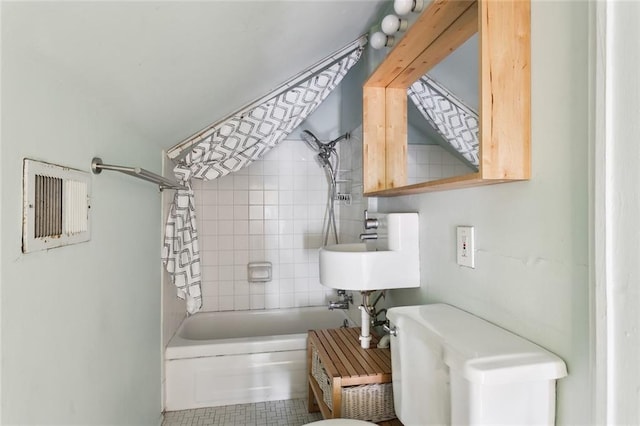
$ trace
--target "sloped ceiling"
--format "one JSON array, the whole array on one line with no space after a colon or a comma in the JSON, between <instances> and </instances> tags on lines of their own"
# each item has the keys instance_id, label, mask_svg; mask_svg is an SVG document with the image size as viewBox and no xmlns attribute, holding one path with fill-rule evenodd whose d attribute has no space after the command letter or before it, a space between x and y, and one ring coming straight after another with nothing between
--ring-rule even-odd
<instances>
[{"instance_id":1,"label":"sloped ceiling","mask_svg":"<svg viewBox=\"0 0 640 426\"><path fill-rule=\"evenodd\" d=\"M390 0L294 1L269 1L75 2L19 2L2 4L2 37L8 37L44 65L66 75L89 94L107 105L144 136L156 140L160 147L167 148L247 103L268 92L290 77L367 32L379 17L380 12Z\"/></svg>"}]
</instances>

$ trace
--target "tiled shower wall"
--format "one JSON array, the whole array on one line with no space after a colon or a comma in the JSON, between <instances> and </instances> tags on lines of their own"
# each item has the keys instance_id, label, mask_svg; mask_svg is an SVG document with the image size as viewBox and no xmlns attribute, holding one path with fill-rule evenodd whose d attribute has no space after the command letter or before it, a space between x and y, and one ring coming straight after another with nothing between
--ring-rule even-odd
<instances>
[{"instance_id":1,"label":"tiled shower wall","mask_svg":"<svg viewBox=\"0 0 640 426\"><path fill-rule=\"evenodd\" d=\"M322 305L335 298L335 292L319 284L318 251L322 244L323 227L326 213L328 182L324 171L315 160L315 153L301 140L285 140L259 160L239 171L212 181L193 180L192 184L195 194L203 277L202 285L203 310L212 311L283 308ZM362 127L351 131L351 138L339 142L340 164L338 191L352 195L350 204L337 202L336 209L341 243L359 242L359 234L363 232L363 211L367 208L376 211L376 198L368 199L362 195ZM410 179L426 180L470 172L469 168L438 146L422 145L410 145L408 153ZM249 283L247 279L247 266L249 262L272 262L272 281L267 283ZM421 162L426 168L417 169Z\"/></svg>"},{"instance_id":2,"label":"tiled shower wall","mask_svg":"<svg viewBox=\"0 0 640 426\"><path fill-rule=\"evenodd\" d=\"M322 305L333 292L319 284L318 249L321 245L328 190L328 182L323 170L315 160L315 153L301 140L285 140L259 160L239 171L221 178L205 182L196 179L192 182L195 193L202 267L203 310L212 311L279 308ZM272 281L265 283L248 283L247 278L248 262L266 262L273 264Z\"/></svg>"}]
</instances>

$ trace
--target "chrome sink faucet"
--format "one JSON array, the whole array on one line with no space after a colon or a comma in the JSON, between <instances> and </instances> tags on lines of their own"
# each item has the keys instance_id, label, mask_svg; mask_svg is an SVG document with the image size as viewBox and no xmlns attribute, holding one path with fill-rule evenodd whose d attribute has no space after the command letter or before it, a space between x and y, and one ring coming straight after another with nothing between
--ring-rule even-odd
<instances>
[{"instance_id":1,"label":"chrome sink faucet","mask_svg":"<svg viewBox=\"0 0 640 426\"><path fill-rule=\"evenodd\" d=\"M377 218L369 217L368 210L364 210L364 227L365 231L373 229L375 230L379 227L379 222ZM364 241L369 240L374 240L378 238L377 234L376 232L368 233L364 233L360 234L360 240Z\"/></svg>"}]
</instances>

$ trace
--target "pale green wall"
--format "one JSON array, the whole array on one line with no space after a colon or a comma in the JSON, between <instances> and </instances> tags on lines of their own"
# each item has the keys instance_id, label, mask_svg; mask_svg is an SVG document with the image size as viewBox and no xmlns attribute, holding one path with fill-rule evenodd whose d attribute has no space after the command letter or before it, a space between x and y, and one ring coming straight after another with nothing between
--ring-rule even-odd
<instances>
[{"instance_id":1,"label":"pale green wall","mask_svg":"<svg viewBox=\"0 0 640 426\"><path fill-rule=\"evenodd\" d=\"M588 58L588 38L589 18L587 2L551 2L533 1L532 6L532 177L530 181L477 188L384 199L378 199L382 211L416 211L420 212L421 288L391 292L388 304L416 304L432 302L446 302L467 310L529 339L554 352L568 363L569 376L558 384L558 424L576 425L590 424L591 390L589 308L590 299L588 238L589 184L588 151L589 144L588 81L590 66ZM455 256L455 234L457 225L473 225L476 233L476 269L458 267Z\"/></svg>"},{"instance_id":2,"label":"pale green wall","mask_svg":"<svg viewBox=\"0 0 640 426\"><path fill-rule=\"evenodd\" d=\"M106 172L92 178L92 237L90 242L26 255L21 253L22 159L28 157L89 171L91 158L98 154L108 163L136 165L160 172L161 156L159 147L142 138L115 109L94 99L91 89L93 82L69 69L61 69L45 56L24 47L23 41L29 29L28 14L21 13L20 5L3 3L2 8L2 142L1 150L2 212L0 230L2 237L0 256L2 303L1 307L2 387L2 424L159 424L161 412L160 377L160 195L154 185L119 174Z\"/></svg>"}]
</instances>

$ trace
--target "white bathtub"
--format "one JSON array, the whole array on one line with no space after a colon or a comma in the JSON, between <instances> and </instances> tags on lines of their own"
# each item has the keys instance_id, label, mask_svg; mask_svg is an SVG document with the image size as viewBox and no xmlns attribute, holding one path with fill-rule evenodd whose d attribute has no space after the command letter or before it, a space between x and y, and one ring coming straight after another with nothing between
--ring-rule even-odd
<instances>
[{"instance_id":1,"label":"white bathtub","mask_svg":"<svg viewBox=\"0 0 640 426\"><path fill-rule=\"evenodd\" d=\"M344 311L330 311L325 307L302 308L250 311L202 312L186 318L166 348L165 355L166 382L165 387L165 409L169 411L305 397L307 391L306 378L306 346L307 330L314 329L339 328L348 317Z\"/></svg>"}]
</instances>

